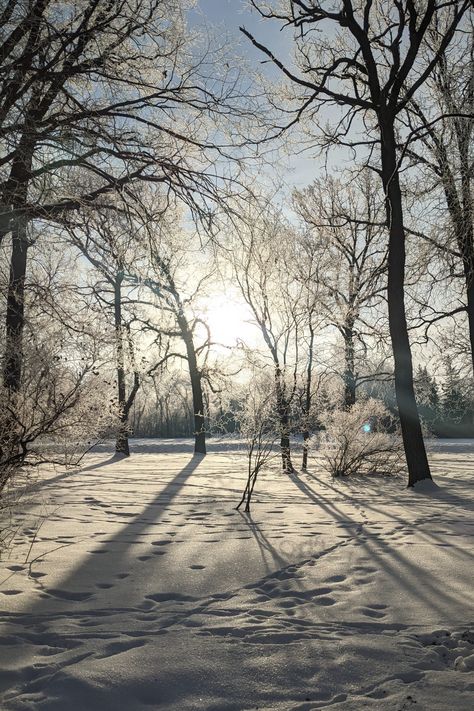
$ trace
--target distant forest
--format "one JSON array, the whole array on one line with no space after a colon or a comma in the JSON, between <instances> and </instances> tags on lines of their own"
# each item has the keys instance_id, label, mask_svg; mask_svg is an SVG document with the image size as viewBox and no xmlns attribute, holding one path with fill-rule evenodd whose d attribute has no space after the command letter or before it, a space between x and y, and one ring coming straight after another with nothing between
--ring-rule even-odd
<instances>
[{"instance_id":1,"label":"distant forest","mask_svg":"<svg viewBox=\"0 0 474 711\"><path fill-rule=\"evenodd\" d=\"M466 388L466 379L461 377L453 368L447 365L447 374L441 383L423 366L418 366L415 375L416 394L420 413L427 437L454 438L467 438L474 437L474 393L471 388ZM191 392L183 376L182 382L175 380L172 387L159 394L156 400L150 400L142 394L137 397L132 414L132 436L139 438L169 438L194 436L194 420ZM390 412L395 416L397 411L396 399L393 379L381 382L377 380L368 381L361 386L361 395L373 397L381 400ZM238 434L238 424L234 416L241 404L235 400L232 404L232 410L225 413L218 409L213 412L212 420L219 422L225 421L225 431L230 434ZM301 433L298 422L299 413L295 409L292 431L295 436ZM322 386L319 394L321 401L331 404L327 388ZM217 425L210 429L210 435L221 436L225 433L222 426ZM321 426L315 413L312 418L311 429L316 430Z\"/></svg>"}]
</instances>

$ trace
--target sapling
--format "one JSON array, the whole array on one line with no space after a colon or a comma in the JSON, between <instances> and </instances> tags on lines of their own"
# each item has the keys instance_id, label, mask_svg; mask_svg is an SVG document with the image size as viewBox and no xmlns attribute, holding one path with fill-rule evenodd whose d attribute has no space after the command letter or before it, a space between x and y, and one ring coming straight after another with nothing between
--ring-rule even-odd
<instances>
[{"instance_id":1,"label":"sapling","mask_svg":"<svg viewBox=\"0 0 474 711\"><path fill-rule=\"evenodd\" d=\"M248 472L246 485L239 503L236 508L238 511L245 501L244 511L249 512L254 489L260 470L274 457L278 457L279 453L275 446L280 437L280 431L279 422L275 412L274 396L272 392L261 392L257 389L253 389L247 394L242 410L239 414L240 422L240 435L245 442Z\"/></svg>"}]
</instances>

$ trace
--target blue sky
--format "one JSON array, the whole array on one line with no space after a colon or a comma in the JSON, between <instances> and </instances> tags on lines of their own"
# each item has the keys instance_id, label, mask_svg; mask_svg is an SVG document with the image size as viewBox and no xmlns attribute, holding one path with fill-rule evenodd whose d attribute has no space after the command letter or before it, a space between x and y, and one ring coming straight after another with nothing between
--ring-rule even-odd
<instances>
[{"instance_id":1,"label":"blue sky","mask_svg":"<svg viewBox=\"0 0 474 711\"><path fill-rule=\"evenodd\" d=\"M291 54L292 37L290 31L280 32L278 23L274 21L264 20L254 9L250 8L246 0L198 0L196 7L190 13L191 24L205 25L217 32L218 36L227 35L233 47L239 44L241 52L248 58L254 58L258 63L265 58L260 51L254 48L250 41L238 29L242 26L253 34L260 41L271 48L278 57L287 60ZM269 69L271 64L267 63L268 68L275 76L279 74L278 70Z\"/></svg>"},{"instance_id":2,"label":"blue sky","mask_svg":"<svg viewBox=\"0 0 474 711\"><path fill-rule=\"evenodd\" d=\"M274 23L262 20L256 11L250 8L245 0L198 0L197 7L191 13L197 22L201 21L211 25L223 26L232 35L239 37L239 26L243 25L249 30L256 33L260 39L266 42L270 41L274 47L278 46L283 49L282 45L284 39ZM287 44L287 51L290 44Z\"/></svg>"},{"instance_id":3,"label":"blue sky","mask_svg":"<svg viewBox=\"0 0 474 711\"><path fill-rule=\"evenodd\" d=\"M253 47L250 41L239 31L239 27L243 26L255 36L260 42L270 47L276 56L287 62L292 55L292 34L290 30L280 31L279 22L262 19L256 11L250 8L247 0L198 0L196 7L190 12L189 19L191 24L206 26L229 37L229 41L233 48L238 44L238 49L246 58L254 59L257 63L264 59L262 53ZM324 162L321 157L316 158L308 152L303 155L293 157L288 164L288 182L298 187L305 187L321 174ZM271 71L271 75L279 78L279 73L276 69ZM270 64L266 65L270 73Z\"/></svg>"}]
</instances>

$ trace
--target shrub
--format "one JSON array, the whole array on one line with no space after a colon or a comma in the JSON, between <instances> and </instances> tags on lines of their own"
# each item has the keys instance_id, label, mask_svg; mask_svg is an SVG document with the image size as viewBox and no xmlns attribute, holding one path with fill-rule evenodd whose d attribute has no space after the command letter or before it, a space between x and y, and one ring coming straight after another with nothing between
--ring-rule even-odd
<instances>
[{"instance_id":1,"label":"shrub","mask_svg":"<svg viewBox=\"0 0 474 711\"><path fill-rule=\"evenodd\" d=\"M319 448L323 466L334 477L373 473L384 474L400 473L404 465L403 448L401 438L392 416L380 401L370 399L365 401L358 402L348 410L337 410L324 413L320 419L324 430L312 440Z\"/></svg>"}]
</instances>

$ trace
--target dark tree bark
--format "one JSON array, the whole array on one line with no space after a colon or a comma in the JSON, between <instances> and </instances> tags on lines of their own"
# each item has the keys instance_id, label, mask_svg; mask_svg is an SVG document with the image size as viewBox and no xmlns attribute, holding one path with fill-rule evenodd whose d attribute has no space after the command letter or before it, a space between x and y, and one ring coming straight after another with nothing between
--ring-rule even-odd
<instances>
[{"instance_id":1,"label":"dark tree bark","mask_svg":"<svg viewBox=\"0 0 474 711\"><path fill-rule=\"evenodd\" d=\"M282 462L282 467L283 471L293 471L293 467L291 457L290 434L290 404L285 396L284 387L282 380L283 376L279 364L275 365L275 383L276 405L279 420L281 436L280 443Z\"/></svg>"},{"instance_id":2,"label":"dark tree bark","mask_svg":"<svg viewBox=\"0 0 474 711\"><path fill-rule=\"evenodd\" d=\"M337 5L322 0L309 3L291 0L285 10L282 5L277 12L267 5L261 8L259 0L250 1L263 18L272 18L296 30L294 36L299 50L300 68L283 64L267 46L257 41L245 28L240 28L257 49L261 50L276 67L304 93L293 118L286 126L291 127L308 108L315 113L329 104L347 109L344 117L338 124L335 135L330 137L327 144L340 143L351 146L349 134L355 117L370 117L366 127L375 116L377 120L376 135L367 141L367 146L380 142L382 181L385 193L389 234L388 273L389 327L394 354L396 395L409 474L408 486L424 479L431 479L414 392L412 362L404 302L405 234L396 145L394 133L396 118L408 105L439 64L462 21L472 7L472 0L451 0L441 3L430 0L422 4L402 0L389 6L367 0L356 5L350 0L343 0ZM318 23L332 23L341 40L331 51L325 44L322 48L318 35L310 30L318 27ZM435 32L427 39L428 28L434 28ZM352 145L361 145L358 137ZM310 49L312 41L316 51Z\"/></svg>"},{"instance_id":3,"label":"dark tree bark","mask_svg":"<svg viewBox=\"0 0 474 711\"><path fill-rule=\"evenodd\" d=\"M4 350L3 381L4 385L11 394L19 391L21 383L23 359L23 347L25 283L27 260L28 243L26 235L26 225L24 221L20 221L12 235L12 246L6 317L6 337Z\"/></svg>"},{"instance_id":4,"label":"dark tree bark","mask_svg":"<svg viewBox=\"0 0 474 711\"><path fill-rule=\"evenodd\" d=\"M25 318L25 280L26 276L28 247L27 230L28 221L26 216L21 216L11 222L11 236L12 246L11 251L9 281L5 322L5 339L3 369L3 384L12 393L20 391L23 363L23 337ZM31 141L23 137L18 155L12 164L9 178L4 187L2 201L19 209L27 203L29 178L31 172L32 150Z\"/></svg>"},{"instance_id":5,"label":"dark tree bark","mask_svg":"<svg viewBox=\"0 0 474 711\"><path fill-rule=\"evenodd\" d=\"M347 319L345 324L341 330L344 341L344 358L345 362L344 379L344 409L348 410L356 403L356 376L355 372L354 323L352 319Z\"/></svg>"},{"instance_id":6,"label":"dark tree bark","mask_svg":"<svg viewBox=\"0 0 474 711\"><path fill-rule=\"evenodd\" d=\"M192 331L181 307L177 317L178 323L186 349L187 359L192 390L194 421L194 437L195 441L194 450L195 454L206 454L206 435L204 410L205 412L202 384L202 375L198 365L196 352L193 335Z\"/></svg>"},{"instance_id":7,"label":"dark tree bark","mask_svg":"<svg viewBox=\"0 0 474 711\"><path fill-rule=\"evenodd\" d=\"M124 330L122 314L122 285L124 277L123 272L118 272L115 278L114 287L114 315L115 337L116 363L117 382L119 417L119 423L117 431L115 449L117 453L126 456L130 456L129 439L129 415L134 401L140 385L140 380L137 370L134 371L134 375L132 388L128 396L126 394L126 382L124 348Z\"/></svg>"},{"instance_id":8,"label":"dark tree bark","mask_svg":"<svg viewBox=\"0 0 474 711\"><path fill-rule=\"evenodd\" d=\"M303 441L302 469L304 472L307 468L308 458L308 443L310 436L309 425L309 421L312 399L312 377L314 354L314 345L315 333L311 322L309 325L309 331L310 335L308 349L308 359L306 373L306 377L304 397L304 401L302 410L303 430L302 429Z\"/></svg>"},{"instance_id":9,"label":"dark tree bark","mask_svg":"<svg viewBox=\"0 0 474 711\"><path fill-rule=\"evenodd\" d=\"M398 171L395 136L393 126L395 117L388 115L379 115L379 122L381 138L382 178L386 198L387 220L389 227L388 271L387 280L389 325L394 361L395 388L403 440L409 475L408 486L412 486L417 482L431 477L414 390L412 358L407 325L405 307L404 280L406 256L402 200Z\"/></svg>"}]
</instances>

